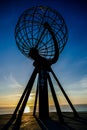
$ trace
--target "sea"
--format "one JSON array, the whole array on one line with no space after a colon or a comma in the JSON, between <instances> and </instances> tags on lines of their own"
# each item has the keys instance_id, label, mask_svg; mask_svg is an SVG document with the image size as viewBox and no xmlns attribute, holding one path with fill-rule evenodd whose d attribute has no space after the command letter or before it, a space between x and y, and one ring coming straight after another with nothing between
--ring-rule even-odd
<instances>
[{"instance_id":1,"label":"sea","mask_svg":"<svg viewBox=\"0 0 87 130\"><path fill-rule=\"evenodd\" d=\"M4 114L13 114L14 111L15 109L15 107L0 107L0 115L4 115ZM77 111L77 112L87 112L87 104L79 104L79 105L74 105L74 106ZM67 105L62 105L60 107L62 112L72 112L71 108L70 108L70 106ZM56 109L54 105L52 105L49 107L49 110L50 112L56 112ZM30 108L30 112L32 112L33 111L33 106L28 107ZM38 108L37 108L38 109ZM38 110L37 111L38 111Z\"/></svg>"}]
</instances>

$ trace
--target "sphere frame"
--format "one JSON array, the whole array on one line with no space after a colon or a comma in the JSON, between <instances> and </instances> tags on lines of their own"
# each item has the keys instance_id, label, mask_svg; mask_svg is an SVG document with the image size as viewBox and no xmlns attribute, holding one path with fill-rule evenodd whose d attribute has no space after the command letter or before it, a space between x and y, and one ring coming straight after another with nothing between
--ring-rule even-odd
<instances>
[{"instance_id":1,"label":"sphere frame","mask_svg":"<svg viewBox=\"0 0 87 130\"><path fill-rule=\"evenodd\" d=\"M67 42L68 38L68 30L65 22L63 18L60 14L60 13L55 10L51 9L50 7L44 6L36 6L34 7L33 7L24 11L21 16L20 16L15 28L15 37L17 45L20 51L26 56L32 59L32 58L29 54L31 49L34 48L37 50L39 55L49 61L53 59L54 59L56 51L57 52L59 53L57 57L59 56L59 55L63 50ZM47 22L49 24L57 42L58 49L57 47L55 47L53 38L48 29L44 29L44 24Z\"/></svg>"}]
</instances>

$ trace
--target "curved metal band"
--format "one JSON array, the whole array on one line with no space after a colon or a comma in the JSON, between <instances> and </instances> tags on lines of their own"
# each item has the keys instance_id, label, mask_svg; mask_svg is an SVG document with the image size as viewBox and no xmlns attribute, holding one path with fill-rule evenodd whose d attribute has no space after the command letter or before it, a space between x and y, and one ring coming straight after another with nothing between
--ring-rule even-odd
<instances>
[{"instance_id":1,"label":"curved metal band","mask_svg":"<svg viewBox=\"0 0 87 130\"><path fill-rule=\"evenodd\" d=\"M58 59L59 55L59 52L57 40L56 41L55 35L52 29L48 23L49 22L45 22L44 25L45 28L48 29L48 30L50 33L53 39L54 43L55 50L55 54L53 59L49 60L50 64L54 64Z\"/></svg>"}]
</instances>

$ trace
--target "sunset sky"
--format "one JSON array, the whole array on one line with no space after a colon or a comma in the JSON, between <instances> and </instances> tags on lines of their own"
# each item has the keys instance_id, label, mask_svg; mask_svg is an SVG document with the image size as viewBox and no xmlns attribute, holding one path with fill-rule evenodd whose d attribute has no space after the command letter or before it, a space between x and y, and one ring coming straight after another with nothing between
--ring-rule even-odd
<instances>
[{"instance_id":1,"label":"sunset sky","mask_svg":"<svg viewBox=\"0 0 87 130\"><path fill-rule=\"evenodd\" d=\"M33 6L40 5L50 6L52 8L57 10L62 15L66 22L68 29L69 34L69 38L67 43L56 64L55 63L52 67L54 71L61 83L66 92L70 98L73 104L87 104L87 13L86 0L1 0L0 3L0 107L7 106L15 106L17 103L29 79L31 75L34 68L32 64L34 62L33 61L25 57L17 48L14 36L14 32L17 21L20 15L27 9ZM59 98L60 104L64 104L65 102L62 96L56 83L54 83L55 85L55 89L57 94L59 94ZM29 105L33 105L34 98L35 94L35 85L30 96L30 100ZM50 105L52 102L51 100Z\"/></svg>"}]
</instances>

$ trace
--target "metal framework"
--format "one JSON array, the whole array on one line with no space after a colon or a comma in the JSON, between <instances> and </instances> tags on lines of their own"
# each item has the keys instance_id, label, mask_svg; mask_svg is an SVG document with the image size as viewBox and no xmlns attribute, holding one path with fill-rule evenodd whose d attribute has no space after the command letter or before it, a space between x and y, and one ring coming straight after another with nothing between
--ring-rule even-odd
<instances>
[{"instance_id":1,"label":"metal framework","mask_svg":"<svg viewBox=\"0 0 87 130\"><path fill-rule=\"evenodd\" d=\"M43 57L48 60L53 59L54 59L55 51L54 41L52 36L51 35L48 28L47 30L46 27L45 23L48 23L51 28L51 29L53 32L57 41L58 47L57 52L59 49L59 53L61 53L63 49L66 44L68 37L68 33L67 28L65 22L63 18L57 11L50 8L51 7L43 6L35 6L37 7L33 7L23 12L24 13L20 16L15 29L15 37L17 45L19 49L23 54L29 58L29 53L32 47L37 49L40 56Z\"/></svg>"},{"instance_id":2,"label":"metal framework","mask_svg":"<svg viewBox=\"0 0 87 130\"><path fill-rule=\"evenodd\" d=\"M56 108L57 114L59 118L60 123L64 123L64 121L62 113L60 107L55 91L54 86L51 79L50 73L52 74L58 85L58 86L62 92L71 108L74 114L74 116L78 117L78 114L75 109L67 95L64 90L62 86L56 76L51 67L51 65L57 62L59 55L62 51L63 50L68 38L68 34L66 25L64 20L60 14L54 10L51 9L51 8L44 6L36 6L38 7L33 7L25 11L24 12L19 18L18 22L15 29L15 37L17 45L19 49L23 54L29 58L33 59L34 61L33 66L34 64L35 68L22 95L16 108L14 112L12 117L5 127L7 129L14 120L15 122L13 129L13 130L17 130L20 128L21 120L24 110L26 105L33 86L35 80L38 73L37 87L35 99L33 114L35 117L37 101L37 97L39 96L39 119L44 120L49 118L49 106L48 89L48 85L49 85L52 95L54 102Z\"/></svg>"}]
</instances>

